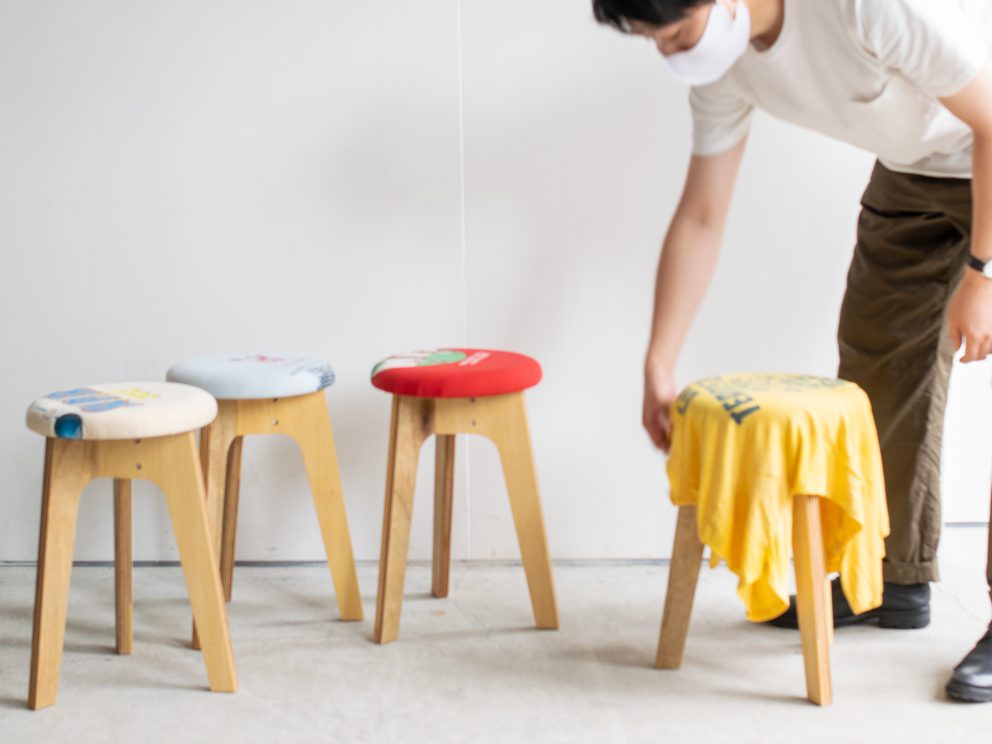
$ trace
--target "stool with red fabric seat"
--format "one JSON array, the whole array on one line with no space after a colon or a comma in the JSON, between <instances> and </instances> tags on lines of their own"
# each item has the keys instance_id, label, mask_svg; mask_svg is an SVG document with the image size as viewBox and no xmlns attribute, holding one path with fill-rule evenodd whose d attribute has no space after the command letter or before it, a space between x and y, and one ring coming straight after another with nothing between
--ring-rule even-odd
<instances>
[{"instance_id":1,"label":"stool with red fabric seat","mask_svg":"<svg viewBox=\"0 0 992 744\"><path fill-rule=\"evenodd\" d=\"M558 629L558 614L525 408L524 391L541 381L541 368L533 358L504 351L454 348L392 356L377 364L372 373L372 385L393 395L378 595L374 638L377 643L388 643L398 636L419 448L429 436L436 435L435 501L432 594L436 597L448 596L448 589L455 440L456 434L479 434L491 439L499 450L536 623L542 629Z\"/></svg>"}]
</instances>

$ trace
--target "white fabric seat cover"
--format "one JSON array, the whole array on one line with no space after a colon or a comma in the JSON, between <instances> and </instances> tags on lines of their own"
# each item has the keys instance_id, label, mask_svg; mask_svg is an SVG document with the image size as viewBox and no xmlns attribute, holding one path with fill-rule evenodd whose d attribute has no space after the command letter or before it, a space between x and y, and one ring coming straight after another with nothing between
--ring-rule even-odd
<instances>
[{"instance_id":1,"label":"white fabric seat cover","mask_svg":"<svg viewBox=\"0 0 992 744\"><path fill-rule=\"evenodd\" d=\"M244 354L240 355L215 355L190 359L174 366L167 373L167 380L197 386L207 391L219 400L240 400L289 397L314 393L329 387L335 380L334 372L330 364L316 357L297 355Z\"/></svg>"},{"instance_id":2,"label":"white fabric seat cover","mask_svg":"<svg viewBox=\"0 0 992 744\"><path fill-rule=\"evenodd\" d=\"M139 439L166 436L198 430L212 422L217 415L217 404L213 397L201 389L187 385L162 382L125 382L114 384L96 385L60 391L35 401L27 411L27 426L34 432L50 438L97 440Z\"/></svg>"}]
</instances>

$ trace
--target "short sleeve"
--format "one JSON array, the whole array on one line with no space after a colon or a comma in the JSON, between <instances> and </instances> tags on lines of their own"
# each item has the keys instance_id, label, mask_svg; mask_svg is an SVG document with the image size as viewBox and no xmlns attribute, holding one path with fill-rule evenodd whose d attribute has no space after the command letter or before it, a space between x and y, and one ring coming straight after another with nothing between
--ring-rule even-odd
<instances>
[{"instance_id":1,"label":"short sleeve","mask_svg":"<svg viewBox=\"0 0 992 744\"><path fill-rule=\"evenodd\" d=\"M701 156L715 155L729 150L740 142L748 134L753 113L753 105L731 89L726 79L710 85L690 88L689 98L693 121L693 154Z\"/></svg>"},{"instance_id":2,"label":"short sleeve","mask_svg":"<svg viewBox=\"0 0 992 744\"><path fill-rule=\"evenodd\" d=\"M925 93L937 97L946 97L957 93L969 83L984 65L988 57L988 45L983 42L987 25L969 17L958 3L950 0L859 0L858 19L861 40L866 50L889 69L902 75Z\"/></svg>"}]
</instances>

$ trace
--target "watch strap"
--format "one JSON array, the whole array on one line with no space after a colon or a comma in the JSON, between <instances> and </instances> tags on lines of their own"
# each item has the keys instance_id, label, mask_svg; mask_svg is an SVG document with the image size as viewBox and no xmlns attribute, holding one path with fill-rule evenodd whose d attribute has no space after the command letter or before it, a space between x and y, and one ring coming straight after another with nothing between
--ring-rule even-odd
<instances>
[{"instance_id":1,"label":"watch strap","mask_svg":"<svg viewBox=\"0 0 992 744\"><path fill-rule=\"evenodd\" d=\"M969 254L968 259L968 264L970 267L987 276L989 275L989 269L992 268L992 261L983 261L977 258L973 255Z\"/></svg>"}]
</instances>

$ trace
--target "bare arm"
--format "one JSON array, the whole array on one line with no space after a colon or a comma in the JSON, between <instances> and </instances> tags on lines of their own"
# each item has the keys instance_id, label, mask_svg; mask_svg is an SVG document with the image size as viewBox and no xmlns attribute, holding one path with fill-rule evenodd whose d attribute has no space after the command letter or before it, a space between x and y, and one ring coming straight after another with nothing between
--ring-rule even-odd
<instances>
[{"instance_id":1,"label":"bare arm","mask_svg":"<svg viewBox=\"0 0 992 744\"><path fill-rule=\"evenodd\" d=\"M694 156L690 163L682 196L665 239L657 273L652 329L645 362L645 386L643 423L655 445L667 452L670 445L671 426L669 408L676 395L674 366L690 325L710 283L721 247L725 225L740 164L746 144L746 139L727 152L707 157Z\"/></svg>"},{"instance_id":2,"label":"bare arm","mask_svg":"<svg viewBox=\"0 0 992 744\"><path fill-rule=\"evenodd\" d=\"M986 67L961 92L941 100L948 110L972 128L974 137L972 190L974 215L972 224L971 253L983 260L992 259L992 67ZM992 354L992 281L967 268L963 281L952 298L948 313L948 331L956 349L966 344L965 362L980 361Z\"/></svg>"}]
</instances>

